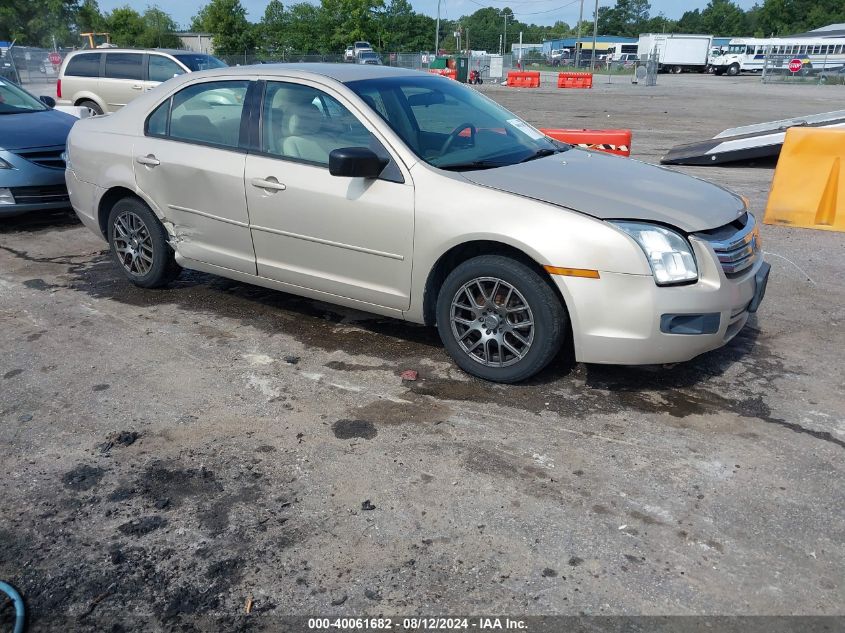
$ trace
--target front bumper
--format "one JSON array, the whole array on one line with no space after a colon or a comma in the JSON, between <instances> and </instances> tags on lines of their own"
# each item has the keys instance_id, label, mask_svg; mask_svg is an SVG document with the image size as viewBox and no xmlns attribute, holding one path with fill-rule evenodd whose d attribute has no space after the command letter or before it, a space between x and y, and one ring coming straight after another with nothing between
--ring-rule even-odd
<instances>
[{"instance_id":1,"label":"front bumper","mask_svg":"<svg viewBox=\"0 0 845 633\"><path fill-rule=\"evenodd\" d=\"M769 265L760 257L739 276L728 278L711 246L702 240L692 239L691 243L699 266L699 279L696 283L683 286L661 287L656 285L652 276L601 272L600 279L554 277L567 302L572 323L576 360L588 363L641 365L682 362L723 346L740 332L765 291ZM667 333L667 315L689 315L691 324L706 333ZM701 320L695 319L698 315L706 316Z\"/></svg>"},{"instance_id":2,"label":"front bumper","mask_svg":"<svg viewBox=\"0 0 845 633\"><path fill-rule=\"evenodd\" d=\"M42 166L26 159L14 152L8 151L0 151L0 158L11 165L12 169L0 169L0 187L10 189L16 202L12 204L0 204L0 217L11 217L31 212L61 209L69 209L71 205L66 189L63 169Z\"/></svg>"}]
</instances>

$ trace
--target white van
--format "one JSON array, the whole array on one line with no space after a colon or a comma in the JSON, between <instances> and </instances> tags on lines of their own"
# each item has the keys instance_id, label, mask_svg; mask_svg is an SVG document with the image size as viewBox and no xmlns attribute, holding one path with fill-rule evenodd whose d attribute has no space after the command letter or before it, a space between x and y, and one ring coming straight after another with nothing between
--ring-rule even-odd
<instances>
[{"instance_id":1,"label":"white van","mask_svg":"<svg viewBox=\"0 0 845 633\"><path fill-rule=\"evenodd\" d=\"M175 76L190 72L225 67L225 63L210 55L182 50L146 50L113 48L77 51L66 56L60 69L57 84L57 104L87 107L96 115L115 112L144 92Z\"/></svg>"}]
</instances>

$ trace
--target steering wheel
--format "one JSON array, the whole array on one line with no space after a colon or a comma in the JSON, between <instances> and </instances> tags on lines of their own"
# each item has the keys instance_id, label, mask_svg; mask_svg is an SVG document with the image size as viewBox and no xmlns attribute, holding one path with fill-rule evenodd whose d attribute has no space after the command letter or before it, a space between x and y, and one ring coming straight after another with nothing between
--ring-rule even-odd
<instances>
[{"instance_id":1,"label":"steering wheel","mask_svg":"<svg viewBox=\"0 0 845 633\"><path fill-rule=\"evenodd\" d=\"M444 154L448 153L456 139L460 138L460 133L467 129L470 129L470 139L474 139L477 132L476 126L470 122L466 122L459 125L451 132L441 148L440 153Z\"/></svg>"}]
</instances>

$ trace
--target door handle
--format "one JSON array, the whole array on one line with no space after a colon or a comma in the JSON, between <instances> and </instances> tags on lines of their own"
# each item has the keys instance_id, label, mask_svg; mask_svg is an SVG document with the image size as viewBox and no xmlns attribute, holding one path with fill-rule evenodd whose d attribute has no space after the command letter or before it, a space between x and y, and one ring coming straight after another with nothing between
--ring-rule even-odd
<instances>
[{"instance_id":1,"label":"door handle","mask_svg":"<svg viewBox=\"0 0 845 633\"><path fill-rule=\"evenodd\" d=\"M141 90L143 89L143 85L141 84L134 84L130 87L135 90Z\"/></svg>"},{"instance_id":2,"label":"door handle","mask_svg":"<svg viewBox=\"0 0 845 633\"><path fill-rule=\"evenodd\" d=\"M140 156L136 158L136 162L145 166L154 167L160 165L160 161L152 154L148 154L147 156Z\"/></svg>"},{"instance_id":3,"label":"door handle","mask_svg":"<svg viewBox=\"0 0 845 633\"><path fill-rule=\"evenodd\" d=\"M282 184L275 178L271 176L266 179L254 178L251 180L251 184L255 187L267 190L278 191L282 191L286 189L286 185Z\"/></svg>"}]
</instances>

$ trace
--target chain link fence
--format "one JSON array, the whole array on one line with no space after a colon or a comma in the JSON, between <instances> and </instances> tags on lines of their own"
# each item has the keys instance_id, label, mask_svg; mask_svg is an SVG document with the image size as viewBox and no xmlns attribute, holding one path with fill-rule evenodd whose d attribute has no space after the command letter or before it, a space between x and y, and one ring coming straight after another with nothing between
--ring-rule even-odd
<instances>
[{"instance_id":1,"label":"chain link fence","mask_svg":"<svg viewBox=\"0 0 845 633\"><path fill-rule=\"evenodd\" d=\"M0 48L0 77L21 85L44 83L54 83L57 78L59 68L64 57L74 49L64 48L52 49L14 45L7 48Z\"/></svg>"},{"instance_id":2,"label":"chain link fence","mask_svg":"<svg viewBox=\"0 0 845 633\"><path fill-rule=\"evenodd\" d=\"M834 56L829 55L809 57L805 55L778 54L767 52L764 60L762 72L762 82L767 84L776 83L790 83L814 85L845 85L845 60L842 55Z\"/></svg>"}]
</instances>

